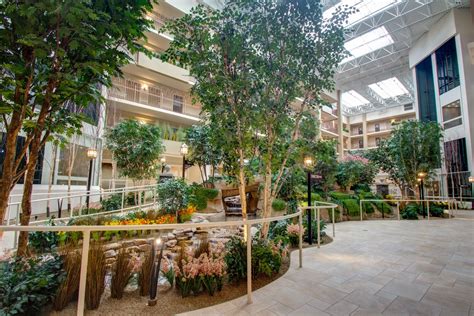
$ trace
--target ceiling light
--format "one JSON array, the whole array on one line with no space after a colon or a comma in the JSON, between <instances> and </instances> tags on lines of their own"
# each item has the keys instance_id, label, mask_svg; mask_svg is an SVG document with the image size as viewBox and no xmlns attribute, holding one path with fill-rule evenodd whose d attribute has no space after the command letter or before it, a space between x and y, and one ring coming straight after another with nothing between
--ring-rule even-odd
<instances>
[{"instance_id":1,"label":"ceiling light","mask_svg":"<svg viewBox=\"0 0 474 316\"><path fill-rule=\"evenodd\" d=\"M345 59L342 63L347 61L351 59L357 58L382 48L394 43L394 41L384 26L382 26L371 31L353 39L345 43L344 46L349 52L351 56Z\"/></svg>"},{"instance_id":2,"label":"ceiling light","mask_svg":"<svg viewBox=\"0 0 474 316\"><path fill-rule=\"evenodd\" d=\"M358 11L352 14L348 18L346 27L368 18L378 13L384 9L385 10L401 1L399 0L341 0L338 4L324 11L323 15L324 19L330 19L338 7L345 5L356 8Z\"/></svg>"},{"instance_id":3,"label":"ceiling light","mask_svg":"<svg viewBox=\"0 0 474 316\"><path fill-rule=\"evenodd\" d=\"M366 104L367 104L371 103L361 95L355 91L351 90L342 94L342 102L345 107L350 108Z\"/></svg>"},{"instance_id":4,"label":"ceiling light","mask_svg":"<svg viewBox=\"0 0 474 316\"><path fill-rule=\"evenodd\" d=\"M370 88L381 97L384 99L393 98L398 97L396 96L404 95L409 93L407 89L403 85L396 77L393 77L370 85L369 84L369 88Z\"/></svg>"}]
</instances>

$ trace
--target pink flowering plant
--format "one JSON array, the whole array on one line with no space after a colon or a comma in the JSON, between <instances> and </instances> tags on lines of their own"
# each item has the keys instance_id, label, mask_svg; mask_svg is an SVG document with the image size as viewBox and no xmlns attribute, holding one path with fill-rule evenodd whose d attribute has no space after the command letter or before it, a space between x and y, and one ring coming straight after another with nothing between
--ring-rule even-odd
<instances>
[{"instance_id":1,"label":"pink flowering plant","mask_svg":"<svg viewBox=\"0 0 474 316\"><path fill-rule=\"evenodd\" d=\"M300 228L298 224L289 224L287 227L287 233L291 246L294 247L298 246L299 242L299 240ZM303 235L305 231L305 230L304 226L303 229Z\"/></svg>"},{"instance_id":2,"label":"pink flowering plant","mask_svg":"<svg viewBox=\"0 0 474 316\"><path fill-rule=\"evenodd\" d=\"M169 261L168 259L164 258L161 261L161 271L167 280L171 287L173 287L175 277L175 273L173 267L173 266Z\"/></svg>"}]
</instances>

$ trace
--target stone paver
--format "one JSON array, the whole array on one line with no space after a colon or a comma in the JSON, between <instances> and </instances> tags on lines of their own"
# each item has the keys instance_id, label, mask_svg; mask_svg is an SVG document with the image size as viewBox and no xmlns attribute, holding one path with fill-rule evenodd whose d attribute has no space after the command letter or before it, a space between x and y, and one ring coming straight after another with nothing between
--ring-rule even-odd
<instances>
[{"instance_id":1,"label":"stone paver","mask_svg":"<svg viewBox=\"0 0 474 316\"><path fill-rule=\"evenodd\" d=\"M253 293L254 304L247 305L245 297L197 311L185 315L358 315L474 315L474 221L470 220L450 219L452 220L412 221L372 221L339 223L336 227L336 238L333 243L319 248L304 249L303 269L298 268L298 252L292 252L292 264L289 271L283 277Z\"/></svg>"}]
</instances>

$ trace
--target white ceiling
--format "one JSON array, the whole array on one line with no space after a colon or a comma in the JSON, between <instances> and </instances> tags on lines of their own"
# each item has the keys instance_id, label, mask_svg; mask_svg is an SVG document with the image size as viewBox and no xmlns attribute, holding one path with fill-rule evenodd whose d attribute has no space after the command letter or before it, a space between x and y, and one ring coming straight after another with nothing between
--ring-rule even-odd
<instances>
[{"instance_id":1,"label":"white ceiling","mask_svg":"<svg viewBox=\"0 0 474 316\"><path fill-rule=\"evenodd\" d=\"M453 7L469 6L469 0L324 0L324 8L329 10L335 5L345 4L354 5L361 8L356 19L350 19L350 23L346 37L346 48L355 55L339 66L336 77L337 88L344 92L353 90L370 102L366 104L348 104L342 107L345 114L351 115L412 102L414 94L412 77L408 65L408 52L413 43L423 35L435 23ZM384 98L368 86L370 85L394 77L407 89L408 93L394 98ZM357 39L361 37L366 39L362 45L357 45ZM387 37L385 31L389 34L390 39L382 41L382 37ZM371 36L371 32L375 30L379 32L377 36ZM371 42L367 43L367 38L371 38ZM371 51L371 47L379 49Z\"/></svg>"}]
</instances>

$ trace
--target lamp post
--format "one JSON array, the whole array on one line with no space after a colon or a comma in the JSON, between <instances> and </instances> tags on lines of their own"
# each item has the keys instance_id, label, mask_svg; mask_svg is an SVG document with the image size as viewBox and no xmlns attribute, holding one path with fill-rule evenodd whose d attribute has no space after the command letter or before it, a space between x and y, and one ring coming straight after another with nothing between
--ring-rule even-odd
<instances>
[{"instance_id":1,"label":"lamp post","mask_svg":"<svg viewBox=\"0 0 474 316\"><path fill-rule=\"evenodd\" d=\"M164 171L165 166L166 162L166 158L165 157L161 157L160 159L161 167L161 173L165 172Z\"/></svg>"},{"instance_id":2,"label":"lamp post","mask_svg":"<svg viewBox=\"0 0 474 316\"><path fill-rule=\"evenodd\" d=\"M92 178L93 161L97 156L97 150L94 148L89 148L87 151L87 156L89 159L90 160L89 165L88 179L87 183L87 187L86 204L87 208L89 208L90 200L90 193Z\"/></svg>"},{"instance_id":3,"label":"lamp post","mask_svg":"<svg viewBox=\"0 0 474 316\"><path fill-rule=\"evenodd\" d=\"M163 242L161 238L157 238L152 245L152 254L153 258L152 262L152 268L150 282L151 282L150 287L150 293L148 302L148 306L155 306L157 303L157 291L158 281L160 270L162 257L165 243ZM160 246L160 253L158 258L158 262L155 261L156 253L156 246Z\"/></svg>"},{"instance_id":4,"label":"lamp post","mask_svg":"<svg viewBox=\"0 0 474 316\"><path fill-rule=\"evenodd\" d=\"M311 169L313 166L313 159L309 156L304 158L304 166L306 167L307 171L307 191L308 207L311 207ZM308 235L308 242L311 246L312 244L312 216L311 209L307 209Z\"/></svg>"},{"instance_id":5,"label":"lamp post","mask_svg":"<svg viewBox=\"0 0 474 316\"><path fill-rule=\"evenodd\" d=\"M426 216L424 209L424 178L426 177L426 173L422 172L419 172L417 181L420 183L419 190L420 194L421 206L423 217L424 219Z\"/></svg>"},{"instance_id":6,"label":"lamp post","mask_svg":"<svg viewBox=\"0 0 474 316\"><path fill-rule=\"evenodd\" d=\"M183 181L185 178L185 168L186 156L188 153L188 146L184 143L183 143L180 148L180 152L183 157L182 171L182 175Z\"/></svg>"},{"instance_id":7,"label":"lamp post","mask_svg":"<svg viewBox=\"0 0 474 316\"><path fill-rule=\"evenodd\" d=\"M472 189L472 185L474 182L474 176L469 176L468 180L471 186L471 191ZM474 211L474 201L470 204L472 204L471 207Z\"/></svg>"}]
</instances>

